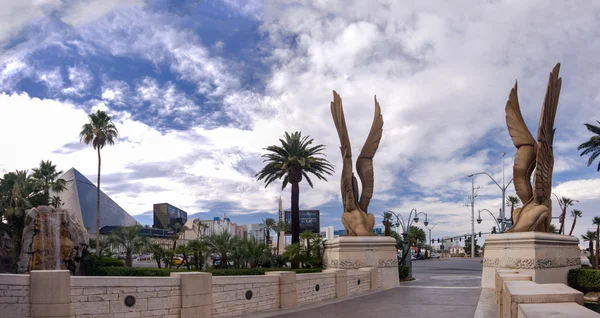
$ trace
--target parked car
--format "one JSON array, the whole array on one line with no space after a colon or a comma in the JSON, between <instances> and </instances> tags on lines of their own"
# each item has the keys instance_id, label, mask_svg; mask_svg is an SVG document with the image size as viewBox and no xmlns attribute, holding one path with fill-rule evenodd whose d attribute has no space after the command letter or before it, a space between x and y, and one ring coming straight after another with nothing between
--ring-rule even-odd
<instances>
[{"instance_id":1,"label":"parked car","mask_svg":"<svg viewBox=\"0 0 600 318\"><path fill-rule=\"evenodd\" d=\"M183 258L179 257L174 257L173 260L173 264L176 265L181 265L183 261Z\"/></svg>"}]
</instances>

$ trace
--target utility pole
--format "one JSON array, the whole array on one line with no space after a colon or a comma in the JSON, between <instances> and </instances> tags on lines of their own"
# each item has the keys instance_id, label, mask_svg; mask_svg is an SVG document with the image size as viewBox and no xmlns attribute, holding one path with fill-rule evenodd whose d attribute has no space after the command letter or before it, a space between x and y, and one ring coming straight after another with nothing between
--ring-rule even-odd
<instances>
[{"instance_id":1,"label":"utility pole","mask_svg":"<svg viewBox=\"0 0 600 318\"><path fill-rule=\"evenodd\" d=\"M474 210L475 198L477 197L476 190L480 188L479 187L475 188L474 185L474 178L471 177L472 183L472 191L470 196L469 197L470 204L472 217L471 220L472 229L471 234L471 258L474 258L475 252L475 241L474 243L475 238L474 225L475 220L474 215Z\"/></svg>"}]
</instances>

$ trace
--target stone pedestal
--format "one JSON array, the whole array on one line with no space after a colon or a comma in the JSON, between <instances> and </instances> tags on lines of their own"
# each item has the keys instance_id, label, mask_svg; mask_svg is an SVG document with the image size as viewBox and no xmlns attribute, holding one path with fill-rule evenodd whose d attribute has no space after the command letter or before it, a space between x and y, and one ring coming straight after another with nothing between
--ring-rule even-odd
<instances>
[{"instance_id":1,"label":"stone pedestal","mask_svg":"<svg viewBox=\"0 0 600 318\"><path fill-rule=\"evenodd\" d=\"M520 232L489 235L486 240L483 263L482 288L495 288L495 273L497 269L511 269L518 270L519 274L527 274L532 276L532 281L539 284L548 283L567 283L567 274L570 269L581 267L579 243L578 238L571 236L539 232Z\"/></svg>"},{"instance_id":2,"label":"stone pedestal","mask_svg":"<svg viewBox=\"0 0 600 318\"><path fill-rule=\"evenodd\" d=\"M361 268L370 267L378 268L382 282L382 289L394 288L399 286L398 262L397 255L396 242L394 238L390 237L372 236L364 237L344 236L326 242L323 262L326 269L336 269L357 270Z\"/></svg>"}]
</instances>

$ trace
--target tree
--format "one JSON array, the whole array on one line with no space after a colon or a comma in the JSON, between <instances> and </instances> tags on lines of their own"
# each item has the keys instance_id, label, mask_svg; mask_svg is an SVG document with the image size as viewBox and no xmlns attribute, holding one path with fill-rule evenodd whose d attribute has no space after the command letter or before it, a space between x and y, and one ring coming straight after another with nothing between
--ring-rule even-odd
<instances>
[{"instance_id":1,"label":"tree","mask_svg":"<svg viewBox=\"0 0 600 318\"><path fill-rule=\"evenodd\" d=\"M276 225L276 221L272 218L265 218L267 219L263 220L262 225L264 229L266 237L266 243L268 247L270 240L270 232Z\"/></svg>"},{"instance_id":2,"label":"tree","mask_svg":"<svg viewBox=\"0 0 600 318\"><path fill-rule=\"evenodd\" d=\"M572 235L573 232L576 224L577 218L579 218L582 216L582 212L579 210L575 209L571 211L571 217L573 217L573 221L572 226L570 230L569 235Z\"/></svg>"},{"instance_id":3,"label":"tree","mask_svg":"<svg viewBox=\"0 0 600 318\"><path fill-rule=\"evenodd\" d=\"M58 208L64 205L64 203L62 203L62 201L59 196L52 196L50 199L50 205L55 208Z\"/></svg>"},{"instance_id":4,"label":"tree","mask_svg":"<svg viewBox=\"0 0 600 318\"><path fill-rule=\"evenodd\" d=\"M511 222L512 220L514 225L513 214L514 208L518 206L520 204L520 200L519 197L515 196L508 196L506 199L506 204L510 206L511 208Z\"/></svg>"},{"instance_id":5,"label":"tree","mask_svg":"<svg viewBox=\"0 0 600 318\"><path fill-rule=\"evenodd\" d=\"M585 142L578 146L578 150L583 150L580 156L582 156L590 154L590 157L588 159L588 168L599 155L600 157L600 126L585 123L585 125L588 130L594 134L589 140ZM597 168L597 171L600 171L600 161ZM599 123L600 125L600 121L596 121Z\"/></svg>"},{"instance_id":6,"label":"tree","mask_svg":"<svg viewBox=\"0 0 600 318\"><path fill-rule=\"evenodd\" d=\"M289 260L290 263L292 264L296 263L297 264L300 262L301 258L301 254L302 250L299 244L295 243L292 244L287 246L286 245L285 251L283 254L284 257Z\"/></svg>"},{"instance_id":7,"label":"tree","mask_svg":"<svg viewBox=\"0 0 600 318\"><path fill-rule=\"evenodd\" d=\"M597 216L593 218L593 224L597 226L596 235L595 234L596 244L595 264L596 268L597 270L600 264L600 252L598 251L600 248L600 217Z\"/></svg>"},{"instance_id":8,"label":"tree","mask_svg":"<svg viewBox=\"0 0 600 318\"><path fill-rule=\"evenodd\" d=\"M416 244L418 244L418 242L422 242L426 240L426 233L421 229L413 225L411 225L407 237L408 241L407 250L403 250L403 254L401 259L399 263L403 264L406 258L410 253L410 249Z\"/></svg>"},{"instance_id":9,"label":"tree","mask_svg":"<svg viewBox=\"0 0 600 318\"><path fill-rule=\"evenodd\" d=\"M175 253L183 255L182 256L182 262L177 265L177 268L184 264L188 270L190 270L190 266L189 262L188 255L193 253L186 243L181 245L177 246L175 250Z\"/></svg>"},{"instance_id":10,"label":"tree","mask_svg":"<svg viewBox=\"0 0 600 318\"><path fill-rule=\"evenodd\" d=\"M220 268L227 268L228 264L228 253L234 250L239 242L239 240L226 231L220 234L214 234L210 236L206 239L206 244L209 252L214 253L220 256Z\"/></svg>"},{"instance_id":11,"label":"tree","mask_svg":"<svg viewBox=\"0 0 600 318\"><path fill-rule=\"evenodd\" d=\"M206 252L207 248L207 247L204 241L199 239L195 239L197 240L193 240L188 243L188 247L190 250L193 256L194 266L196 270L201 270L204 262L204 253Z\"/></svg>"},{"instance_id":12,"label":"tree","mask_svg":"<svg viewBox=\"0 0 600 318\"><path fill-rule=\"evenodd\" d=\"M267 164L257 174L258 180L265 180L265 187L276 180L283 179L282 186L282 190L285 189L289 182L292 186L291 192L292 218L291 222L292 228L292 244L298 244L300 239L299 226L299 184L304 177L311 188L313 188L313 183L309 177L309 173L315 176L320 180L327 181L325 175L332 175L333 171L333 167L326 159L321 157L325 149L324 145L311 146L314 141L307 136L302 137L300 132L295 132L292 134L285 132L284 139L280 139L281 146L273 145L266 148L268 153L262 155ZM298 267L298 263L292 263L292 267Z\"/></svg>"},{"instance_id":13,"label":"tree","mask_svg":"<svg viewBox=\"0 0 600 318\"><path fill-rule=\"evenodd\" d=\"M464 246L465 254L466 254L470 255L471 249L471 241L470 236L469 238L465 240L465 248ZM478 256L478 252L480 248L481 247L477 244L477 240L476 238L474 239L475 245L475 256Z\"/></svg>"},{"instance_id":14,"label":"tree","mask_svg":"<svg viewBox=\"0 0 600 318\"><path fill-rule=\"evenodd\" d=\"M310 257L311 251L311 242L315 237L314 233L311 232L313 231L307 230L306 230L301 233L300 238L304 241L306 241L306 247L305 251L306 253L306 257L307 261Z\"/></svg>"},{"instance_id":15,"label":"tree","mask_svg":"<svg viewBox=\"0 0 600 318\"><path fill-rule=\"evenodd\" d=\"M92 144L93 149L97 150L98 160L97 191L96 218L96 237L100 237L100 191L101 169L101 150L106 145L113 145L119 134L116 127L112 121L112 117L105 112L100 110L98 110L94 113L89 114L89 122L83 125L80 134L79 133L81 141L87 145ZM99 247L97 246L96 251L96 255L99 256Z\"/></svg>"},{"instance_id":16,"label":"tree","mask_svg":"<svg viewBox=\"0 0 600 318\"><path fill-rule=\"evenodd\" d=\"M40 183L42 190L43 190L42 199L43 204L46 205L51 204L51 200L49 192L51 190L56 193L59 193L66 189L66 182L64 179L58 178L63 172L61 171L57 171L56 166L49 160L46 161L42 160L37 168L32 169L33 173L32 175L33 179ZM59 208L56 205L55 208Z\"/></svg>"},{"instance_id":17,"label":"tree","mask_svg":"<svg viewBox=\"0 0 600 318\"><path fill-rule=\"evenodd\" d=\"M142 246L147 245L146 241L140 234L140 230L142 227L138 225L134 225L130 226L124 226L118 228L110 234L108 240L109 244L113 244L121 247L125 249L126 253L125 263L127 267L132 267L132 253L138 251ZM96 241L96 247L100 246L99 241ZM99 254L99 249L96 253Z\"/></svg>"},{"instance_id":18,"label":"tree","mask_svg":"<svg viewBox=\"0 0 600 318\"><path fill-rule=\"evenodd\" d=\"M268 247L268 245L257 240L253 237L242 241L240 245L243 247L243 255L245 267L256 268L262 264L269 263L272 255Z\"/></svg>"},{"instance_id":19,"label":"tree","mask_svg":"<svg viewBox=\"0 0 600 318\"><path fill-rule=\"evenodd\" d=\"M160 270L161 266L161 260L164 258L165 254L165 250L158 244L148 244L147 248L150 253L152 253L153 257L157 263L157 266Z\"/></svg>"},{"instance_id":20,"label":"tree","mask_svg":"<svg viewBox=\"0 0 600 318\"><path fill-rule=\"evenodd\" d=\"M589 245L588 247L590 254L590 261L594 269L597 269L596 261L594 251L594 241L596 238L596 232L591 231L587 231L586 234L585 234L581 236L583 241L588 241Z\"/></svg>"},{"instance_id":21,"label":"tree","mask_svg":"<svg viewBox=\"0 0 600 318\"><path fill-rule=\"evenodd\" d=\"M559 234L559 232L555 225L554 224L550 224L549 229L549 233L552 233Z\"/></svg>"},{"instance_id":22,"label":"tree","mask_svg":"<svg viewBox=\"0 0 600 318\"><path fill-rule=\"evenodd\" d=\"M564 234L566 213L568 207L573 206L575 202L579 201L575 200L565 197L559 198L557 197L559 205L561 209L561 214L559 220L561 224L559 230L555 233L560 234Z\"/></svg>"},{"instance_id":23,"label":"tree","mask_svg":"<svg viewBox=\"0 0 600 318\"><path fill-rule=\"evenodd\" d=\"M392 218L392 213L390 212L384 212L383 215L384 234L384 236L391 236Z\"/></svg>"}]
</instances>

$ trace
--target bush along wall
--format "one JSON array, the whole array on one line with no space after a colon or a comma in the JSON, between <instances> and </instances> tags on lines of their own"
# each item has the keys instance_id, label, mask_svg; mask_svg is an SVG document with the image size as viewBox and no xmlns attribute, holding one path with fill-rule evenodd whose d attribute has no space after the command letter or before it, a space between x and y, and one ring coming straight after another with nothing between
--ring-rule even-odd
<instances>
[{"instance_id":1,"label":"bush along wall","mask_svg":"<svg viewBox=\"0 0 600 318\"><path fill-rule=\"evenodd\" d=\"M598 292L600 291L600 270L586 269L581 268L579 269L573 269L569 271L568 276L568 282L569 286L583 292L589 292L593 291Z\"/></svg>"},{"instance_id":2,"label":"bush along wall","mask_svg":"<svg viewBox=\"0 0 600 318\"><path fill-rule=\"evenodd\" d=\"M97 267L92 269L88 270L88 276L170 276L170 272L193 272L186 269L165 268L157 269L159 268L113 267ZM294 271L298 274L307 273L312 273L321 272L322 268L300 269L278 268L250 268L248 269L215 269L199 271L200 272L205 272L212 273L213 276L230 276L253 275L263 275L268 271Z\"/></svg>"},{"instance_id":3,"label":"bush along wall","mask_svg":"<svg viewBox=\"0 0 600 318\"><path fill-rule=\"evenodd\" d=\"M399 274L399 278L401 281L406 279L409 278L409 267L404 265L399 265L398 268Z\"/></svg>"}]
</instances>

